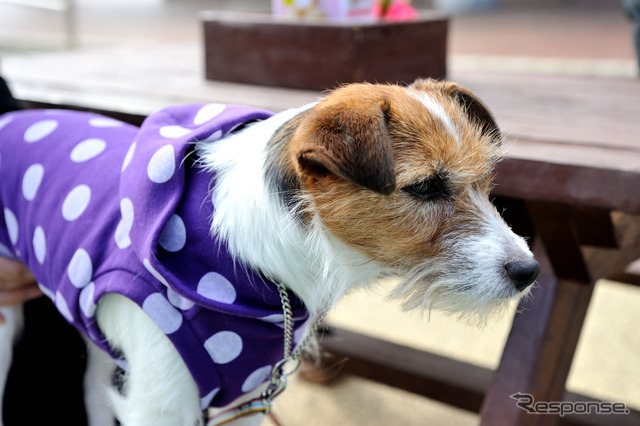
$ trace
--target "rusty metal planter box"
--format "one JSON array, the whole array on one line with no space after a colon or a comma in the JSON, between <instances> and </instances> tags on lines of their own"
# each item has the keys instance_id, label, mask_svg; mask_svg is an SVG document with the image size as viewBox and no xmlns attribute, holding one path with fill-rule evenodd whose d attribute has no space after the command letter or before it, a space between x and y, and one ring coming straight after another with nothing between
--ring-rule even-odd
<instances>
[{"instance_id":1,"label":"rusty metal planter box","mask_svg":"<svg viewBox=\"0 0 640 426\"><path fill-rule=\"evenodd\" d=\"M201 16L204 26L206 79L304 89L327 89L343 83L367 81L372 82L410 82L418 77L444 78L446 74L446 45L448 20L442 16L421 14L415 21L392 23L381 22L368 24L336 23L321 21L299 21L274 19L268 14L252 14L221 12L203 12Z\"/></svg>"}]
</instances>

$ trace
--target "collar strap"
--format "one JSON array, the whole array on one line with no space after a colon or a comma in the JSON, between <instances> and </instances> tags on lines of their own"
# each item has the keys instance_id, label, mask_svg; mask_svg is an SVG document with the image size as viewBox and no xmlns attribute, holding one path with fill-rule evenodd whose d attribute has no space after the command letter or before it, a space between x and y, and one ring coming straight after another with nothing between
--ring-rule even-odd
<instances>
[{"instance_id":1,"label":"collar strap","mask_svg":"<svg viewBox=\"0 0 640 426\"><path fill-rule=\"evenodd\" d=\"M242 417L261 413L264 414L268 414L271 409L271 401L261 397L249 401L239 406L209 417L206 426L217 426L222 425Z\"/></svg>"}]
</instances>

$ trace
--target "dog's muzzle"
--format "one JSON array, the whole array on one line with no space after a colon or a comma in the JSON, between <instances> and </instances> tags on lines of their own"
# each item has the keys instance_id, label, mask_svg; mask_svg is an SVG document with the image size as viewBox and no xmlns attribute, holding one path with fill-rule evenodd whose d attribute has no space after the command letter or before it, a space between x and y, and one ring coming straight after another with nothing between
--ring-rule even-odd
<instances>
[{"instance_id":1,"label":"dog's muzzle","mask_svg":"<svg viewBox=\"0 0 640 426\"><path fill-rule=\"evenodd\" d=\"M535 281L541 270L540 264L534 258L529 258L527 259L515 260L507 262L504 266L508 276L512 283L519 291L523 291Z\"/></svg>"}]
</instances>

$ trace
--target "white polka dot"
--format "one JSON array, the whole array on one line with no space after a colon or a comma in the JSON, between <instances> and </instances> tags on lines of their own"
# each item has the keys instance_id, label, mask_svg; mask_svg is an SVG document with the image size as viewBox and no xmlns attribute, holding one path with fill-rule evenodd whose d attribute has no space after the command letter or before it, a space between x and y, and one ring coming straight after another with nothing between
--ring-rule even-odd
<instances>
[{"instance_id":1,"label":"white polka dot","mask_svg":"<svg viewBox=\"0 0 640 426\"><path fill-rule=\"evenodd\" d=\"M225 277L218 273L214 272L209 272L202 277L199 282L197 288L197 293L204 297L221 303L230 304L234 302L236 298L236 292L233 286Z\"/></svg>"},{"instance_id":2,"label":"white polka dot","mask_svg":"<svg viewBox=\"0 0 640 426\"><path fill-rule=\"evenodd\" d=\"M121 249L125 249L131 245L130 232L132 228L134 219L134 209L132 201L128 198L124 198L120 201L121 219L114 234L116 245Z\"/></svg>"},{"instance_id":3,"label":"white polka dot","mask_svg":"<svg viewBox=\"0 0 640 426\"><path fill-rule=\"evenodd\" d=\"M159 244L166 250L170 252L178 252L183 248L186 242L186 229L183 221L178 215L174 214L169 219L162 232L159 237Z\"/></svg>"},{"instance_id":4,"label":"white polka dot","mask_svg":"<svg viewBox=\"0 0 640 426\"><path fill-rule=\"evenodd\" d=\"M122 126L123 123L117 120L106 117L94 117L89 120L89 124L94 127L102 128L111 127L118 127Z\"/></svg>"},{"instance_id":5,"label":"white polka dot","mask_svg":"<svg viewBox=\"0 0 640 426\"><path fill-rule=\"evenodd\" d=\"M247 393L253 390L266 381L270 378L273 367L270 365L266 365L268 366L261 367L252 372L244 381L241 388L242 392Z\"/></svg>"},{"instance_id":6,"label":"white polka dot","mask_svg":"<svg viewBox=\"0 0 640 426\"><path fill-rule=\"evenodd\" d=\"M200 399L200 405L202 410L206 409L211 403L211 402L216 395L220 390L220 388L219 387L214 389L206 395Z\"/></svg>"},{"instance_id":7,"label":"white polka dot","mask_svg":"<svg viewBox=\"0 0 640 426\"><path fill-rule=\"evenodd\" d=\"M104 151L107 145L103 139L94 138L90 138L83 141L76 145L72 150L70 154L71 160L77 163L87 161L97 156Z\"/></svg>"},{"instance_id":8,"label":"white polka dot","mask_svg":"<svg viewBox=\"0 0 640 426\"><path fill-rule=\"evenodd\" d=\"M7 124L13 120L13 116L7 114L0 119L0 129L4 128Z\"/></svg>"},{"instance_id":9,"label":"white polka dot","mask_svg":"<svg viewBox=\"0 0 640 426\"><path fill-rule=\"evenodd\" d=\"M191 132L192 130L181 126L173 125L168 125L160 128L159 132L162 137L172 139L179 138Z\"/></svg>"},{"instance_id":10,"label":"white polka dot","mask_svg":"<svg viewBox=\"0 0 640 426\"><path fill-rule=\"evenodd\" d=\"M1 243L0 244L0 256L7 258L13 259L14 257L13 253L11 251L8 247Z\"/></svg>"},{"instance_id":11,"label":"white polka dot","mask_svg":"<svg viewBox=\"0 0 640 426\"><path fill-rule=\"evenodd\" d=\"M149 162L147 169L147 173L150 180L155 183L163 183L168 181L173 175L175 171L175 157L173 145L165 145L153 154L153 155Z\"/></svg>"},{"instance_id":12,"label":"white polka dot","mask_svg":"<svg viewBox=\"0 0 640 426\"><path fill-rule=\"evenodd\" d=\"M30 166L25 172L22 182L22 189L23 195L28 201L32 201L36 195L43 178L44 172L44 168L42 164L37 163Z\"/></svg>"},{"instance_id":13,"label":"white polka dot","mask_svg":"<svg viewBox=\"0 0 640 426\"><path fill-rule=\"evenodd\" d=\"M53 301L55 301L55 295L52 291L52 290L42 284L43 283L37 282L38 286L44 295L48 298Z\"/></svg>"},{"instance_id":14,"label":"white polka dot","mask_svg":"<svg viewBox=\"0 0 640 426\"><path fill-rule=\"evenodd\" d=\"M195 303L188 299L180 295L174 291L169 287L167 290L167 297L171 304L178 308L182 310L188 310L192 308L195 304Z\"/></svg>"},{"instance_id":15,"label":"white polka dot","mask_svg":"<svg viewBox=\"0 0 640 426\"><path fill-rule=\"evenodd\" d=\"M19 227L17 219L15 215L12 211L5 207L4 212L4 216L7 229L11 243L15 246L18 240L19 234Z\"/></svg>"},{"instance_id":16,"label":"white polka dot","mask_svg":"<svg viewBox=\"0 0 640 426\"><path fill-rule=\"evenodd\" d=\"M144 310L165 334L171 334L178 330L182 324L182 315L159 293L155 293L148 296L144 301L142 307Z\"/></svg>"},{"instance_id":17,"label":"white polka dot","mask_svg":"<svg viewBox=\"0 0 640 426\"><path fill-rule=\"evenodd\" d=\"M309 326L309 321L311 320L307 320L304 324L300 325L294 332L293 335L293 342L296 343L300 342L307 334L307 330Z\"/></svg>"},{"instance_id":18,"label":"white polka dot","mask_svg":"<svg viewBox=\"0 0 640 426\"><path fill-rule=\"evenodd\" d=\"M217 130L202 141L204 142L213 142L219 140L222 136L222 132L221 130Z\"/></svg>"},{"instance_id":19,"label":"white polka dot","mask_svg":"<svg viewBox=\"0 0 640 426\"><path fill-rule=\"evenodd\" d=\"M79 305L82 311L87 318L91 318L94 316L96 309L96 305L94 299L95 286L94 282L90 282L87 286L82 289L79 296Z\"/></svg>"},{"instance_id":20,"label":"white polka dot","mask_svg":"<svg viewBox=\"0 0 640 426\"><path fill-rule=\"evenodd\" d=\"M121 171L123 171L127 168L131 161L135 152L136 147L136 143L134 142L129 148L124 158L122 166Z\"/></svg>"},{"instance_id":21,"label":"white polka dot","mask_svg":"<svg viewBox=\"0 0 640 426\"><path fill-rule=\"evenodd\" d=\"M68 276L72 284L77 288L83 288L91 281L93 270L91 259L87 251L83 249L78 249L74 254L70 262L67 270Z\"/></svg>"},{"instance_id":22,"label":"white polka dot","mask_svg":"<svg viewBox=\"0 0 640 426\"><path fill-rule=\"evenodd\" d=\"M146 269L159 281L166 286L169 287L169 285L165 278L153 267L147 258L146 258L144 259L143 260L143 264Z\"/></svg>"},{"instance_id":23,"label":"white polka dot","mask_svg":"<svg viewBox=\"0 0 640 426\"><path fill-rule=\"evenodd\" d=\"M195 125L200 125L212 119L217 116L225 110L226 105L222 104L209 104L202 107L198 112L195 117L193 121Z\"/></svg>"},{"instance_id":24,"label":"white polka dot","mask_svg":"<svg viewBox=\"0 0 640 426\"><path fill-rule=\"evenodd\" d=\"M271 323L278 326L282 328L284 328L284 318L283 314L273 314L268 316L260 318L260 320Z\"/></svg>"},{"instance_id":25,"label":"white polka dot","mask_svg":"<svg viewBox=\"0 0 640 426\"><path fill-rule=\"evenodd\" d=\"M68 221L73 221L80 217L88 206L91 198L91 190L88 186L83 184L72 189L66 197L62 206L62 216Z\"/></svg>"},{"instance_id":26,"label":"white polka dot","mask_svg":"<svg viewBox=\"0 0 640 426\"><path fill-rule=\"evenodd\" d=\"M24 138L25 142L29 143L33 143L41 140L49 135L57 128L58 124L57 120L51 119L47 119L35 123L29 126L26 130L24 134Z\"/></svg>"},{"instance_id":27,"label":"white polka dot","mask_svg":"<svg viewBox=\"0 0 640 426\"><path fill-rule=\"evenodd\" d=\"M241 354L243 347L243 343L241 337L233 331L221 331L212 336L205 341L204 346L215 363L220 364L226 364L236 359Z\"/></svg>"},{"instance_id":28,"label":"white polka dot","mask_svg":"<svg viewBox=\"0 0 640 426\"><path fill-rule=\"evenodd\" d=\"M55 297L55 304L58 310L63 316L66 319L70 322L73 322L74 320L73 316L70 311L66 301L63 296L60 292L56 292Z\"/></svg>"},{"instance_id":29,"label":"white polka dot","mask_svg":"<svg viewBox=\"0 0 640 426\"><path fill-rule=\"evenodd\" d=\"M44 231L42 227L39 226L35 228L33 238L33 248L37 261L41 264L43 264L46 256L46 239Z\"/></svg>"}]
</instances>

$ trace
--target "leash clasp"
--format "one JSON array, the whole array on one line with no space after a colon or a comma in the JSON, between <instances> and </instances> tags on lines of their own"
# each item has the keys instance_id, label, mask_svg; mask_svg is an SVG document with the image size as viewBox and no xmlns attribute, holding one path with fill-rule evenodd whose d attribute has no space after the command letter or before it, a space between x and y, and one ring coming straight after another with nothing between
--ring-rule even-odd
<instances>
[{"instance_id":1,"label":"leash clasp","mask_svg":"<svg viewBox=\"0 0 640 426\"><path fill-rule=\"evenodd\" d=\"M288 358L284 358L275 365L272 370L270 383L262 394L262 399L270 406L275 398L281 394L287 388L287 378L298 370L300 363L300 359L292 360ZM295 363L292 369L285 372L284 367L289 361L293 361Z\"/></svg>"}]
</instances>

